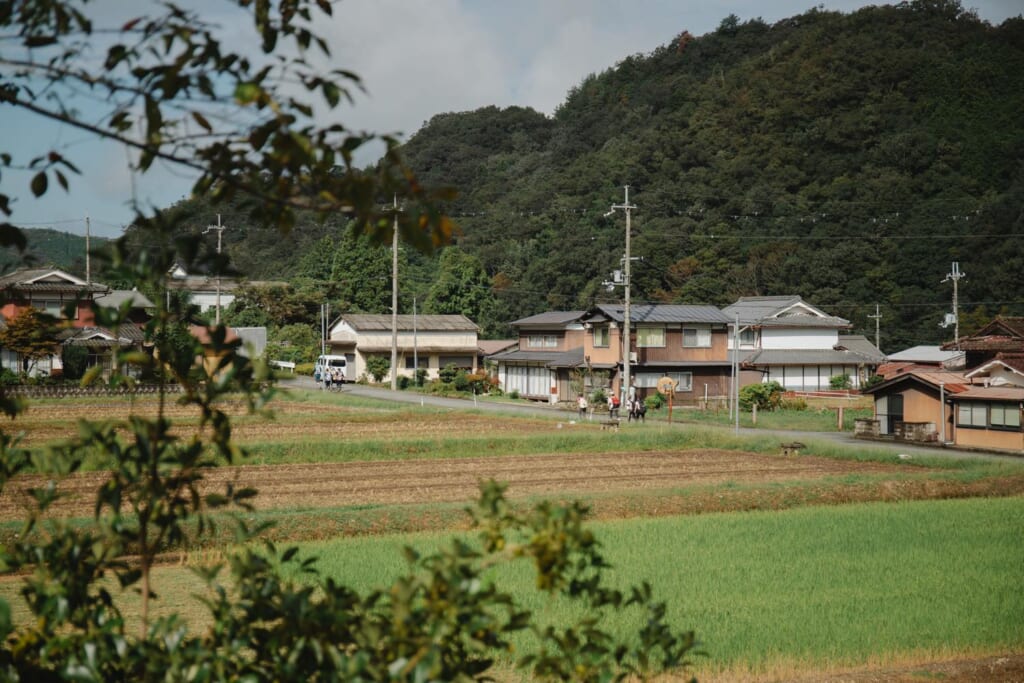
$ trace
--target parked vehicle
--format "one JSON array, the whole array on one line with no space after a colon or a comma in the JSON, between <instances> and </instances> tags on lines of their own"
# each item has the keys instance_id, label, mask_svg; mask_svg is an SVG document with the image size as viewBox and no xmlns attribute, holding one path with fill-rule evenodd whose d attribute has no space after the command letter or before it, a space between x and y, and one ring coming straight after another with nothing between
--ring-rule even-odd
<instances>
[{"instance_id":1,"label":"parked vehicle","mask_svg":"<svg viewBox=\"0 0 1024 683\"><path fill-rule=\"evenodd\" d=\"M341 376L343 382L347 381L347 362L345 356L341 355L322 355L317 358L314 367L314 371L313 375L316 382L323 382L328 371L333 371L340 368L340 373L333 373L337 376Z\"/></svg>"}]
</instances>

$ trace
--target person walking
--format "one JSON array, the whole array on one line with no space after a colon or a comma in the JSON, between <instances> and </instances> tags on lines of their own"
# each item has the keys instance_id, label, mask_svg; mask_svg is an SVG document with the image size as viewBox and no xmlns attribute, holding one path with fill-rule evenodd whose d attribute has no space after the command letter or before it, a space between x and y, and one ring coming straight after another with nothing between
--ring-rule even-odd
<instances>
[{"instance_id":1,"label":"person walking","mask_svg":"<svg viewBox=\"0 0 1024 683\"><path fill-rule=\"evenodd\" d=\"M587 413L588 408L588 404L587 400L582 393L578 395L577 404L579 417L581 420L585 418Z\"/></svg>"}]
</instances>

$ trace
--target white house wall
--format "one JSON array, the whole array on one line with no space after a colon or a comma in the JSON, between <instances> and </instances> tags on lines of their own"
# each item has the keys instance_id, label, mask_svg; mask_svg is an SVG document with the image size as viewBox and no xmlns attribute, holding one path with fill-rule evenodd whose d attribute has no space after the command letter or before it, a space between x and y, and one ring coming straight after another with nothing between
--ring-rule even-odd
<instances>
[{"instance_id":1,"label":"white house wall","mask_svg":"<svg viewBox=\"0 0 1024 683\"><path fill-rule=\"evenodd\" d=\"M777 381L788 391L826 391L831 388L830 381L833 376L849 375L852 388L858 388L859 384L858 367L853 365L848 366L840 365L782 365L769 367L764 382Z\"/></svg>"},{"instance_id":2,"label":"white house wall","mask_svg":"<svg viewBox=\"0 0 1024 683\"><path fill-rule=\"evenodd\" d=\"M838 329L812 329L790 328L776 329L767 327L761 329L761 348L767 350L798 350L833 349L838 343Z\"/></svg>"}]
</instances>

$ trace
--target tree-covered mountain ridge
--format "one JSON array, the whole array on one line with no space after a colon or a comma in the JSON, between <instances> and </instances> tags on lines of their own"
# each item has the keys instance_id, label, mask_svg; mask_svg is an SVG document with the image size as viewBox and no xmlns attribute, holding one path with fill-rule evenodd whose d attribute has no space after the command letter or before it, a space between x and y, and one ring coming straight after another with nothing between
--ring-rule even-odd
<instances>
[{"instance_id":1,"label":"tree-covered mountain ridge","mask_svg":"<svg viewBox=\"0 0 1024 683\"><path fill-rule=\"evenodd\" d=\"M521 106L436 115L402 146L405 159L425 185L453 185L459 197L447 207L461 231L455 245L433 260L403 249L401 259L400 312L464 313L479 323L486 336L508 335L507 322L548 309L574 310L622 298L622 288L605 286L625 255L625 216L608 208L625 200L623 186L630 185L633 301L727 305L741 296L796 294L830 313L852 320L854 331L873 336L878 305L883 351L950 339L953 332L938 325L952 309L952 283L943 281L955 260L967 277L958 282L962 333L1001 313L1024 315L1024 246L1024 18L992 26L951 0L920 0L844 13L815 10L774 23L726 17L716 31L695 38L682 26L665 30L671 40L647 54L633 55L574 87L552 117ZM326 300L334 311L386 312L390 310L390 255L385 245L373 248L346 233L343 217L328 223L300 216L289 238L252 226L239 206L184 201L168 212L196 235L223 213L225 251L248 278L296 281L310 311Z\"/></svg>"},{"instance_id":2,"label":"tree-covered mountain ridge","mask_svg":"<svg viewBox=\"0 0 1024 683\"><path fill-rule=\"evenodd\" d=\"M635 55L574 87L552 118L522 107L436 115L404 147L405 157L425 182L453 184L460 192L451 209L462 229L459 247L481 258L512 318L548 309L575 309L622 295L603 286L624 255L624 216L604 216L611 205L624 203L623 185L629 185L633 213L634 301L728 304L740 296L795 294L853 322L857 331L873 334L876 303L881 313L883 348L941 341L952 334L937 325L951 308L952 285L941 283L955 260L968 276L959 286L962 328L1001 312L1024 312L1019 274L1024 271L1024 163L1024 20L1017 18L992 27L955 2L933 0L867 8L848 14L815 10L773 24L727 17L715 32L695 38L684 32L647 55Z\"/></svg>"}]
</instances>

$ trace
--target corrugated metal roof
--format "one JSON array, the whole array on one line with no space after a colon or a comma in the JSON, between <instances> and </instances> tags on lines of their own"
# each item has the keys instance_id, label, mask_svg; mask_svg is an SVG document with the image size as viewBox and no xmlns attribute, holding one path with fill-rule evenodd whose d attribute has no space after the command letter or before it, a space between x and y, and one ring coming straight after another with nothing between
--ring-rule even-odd
<instances>
[{"instance_id":1,"label":"corrugated metal roof","mask_svg":"<svg viewBox=\"0 0 1024 683\"><path fill-rule=\"evenodd\" d=\"M955 400L978 400L1001 401L1024 401L1024 387L1003 386L995 387L972 386L964 391L955 395Z\"/></svg>"},{"instance_id":2,"label":"corrugated metal roof","mask_svg":"<svg viewBox=\"0 0 1024 683\"><path fill-rule=\"evenodd\" d=\"M529 326L560 326L569 324L577 321L583 317L586 313L585 311L548 311L520 319L512 322L511 325L516 327Z\"/></svg>"},{"instance_id":3,"label":"corrugated metal roof","mask_svg":"<svg viewBox=\"0 0 1024 683\"><path fill-rule=\"evenodd\" d=\"M630 307L630 314L631 324L658 323L668 324L673 323L697 323L725 325L732 321L721 310L714 306L706 305L662 304L643 304ZM591 314L592 319L598 314L603 315L609 319L618 322L624 322L624 307L620 305L614 305L602 304L595 307Z\"/></svg>"},{"instance_id":4,"label":"corrugated metal roof","mask_svg":"<svg viewBox=\"0 0 1024 683\"><path fill-rule=\"evenodd\" d=\"M893 354L888 354L888 360L893 361L924 363L934 363L939 364L951 361L964 355L963 352L952 350L943 350L938 346L918 345Z\"/></svg>"},{"instance_id":5,"label":"corrugated metal roof","mask_svg":"<svg viewBox=\"0 0 1024 683\"><path fill-rule=\"evenodd\" d=\"M949 371L913 369L894 376L879 384L864 390L864 393L875 393L879 391L901 383L909 381L926 384L938 392L940 385L944 385L944 391L949 394L954 394L966 391L970 385L962 373Z\"/></svg>"},{"instance_id":6,"label":"corrugated metal roof","mask_svg":"<svg viewBox=\"0 0 1024 683\"><path fill-rule=\"evenodd\" d=\"M444 331L478 331L477 325L463 315L397 315L397 329L404 331L410 331L415 330L423 332ZM341 316L340 321L346 323L358 331L390 331L392 327L392 316L388 314L348 314Z\"/></svg>"}]
</instances>

